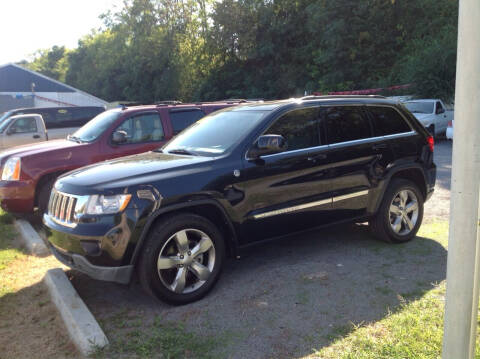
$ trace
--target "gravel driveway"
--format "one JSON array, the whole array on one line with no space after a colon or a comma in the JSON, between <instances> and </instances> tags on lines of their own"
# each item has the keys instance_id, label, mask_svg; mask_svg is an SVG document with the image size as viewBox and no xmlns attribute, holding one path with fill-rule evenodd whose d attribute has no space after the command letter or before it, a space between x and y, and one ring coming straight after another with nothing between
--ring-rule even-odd
<instances>
[{"instance_id":1,"label":"gravel driveway","mask_svg":"<svg viewBox=\"0 0 480 359\"><path fill-rule=\"evenodd\" d=\"M425 205L425 219L426 223L439 220L448 220L450 207L450 194L451 176L452 154L452 141L443 140L435 144L434 160L437 165L437 180L434 194L430 200Z\"/></svg>"},{"instance_id":2,"label":"gravel driveway","mask_svg":"<svg viewBox=\"0 0 480 359\"><path fill-rule=\"evenodd\" d=\"M115 345L125 345L125 339L133 329L148 338L149 327L155 318L165 323L180 323L187 332L214 342L213 354L217 357L238 358L300 358L311 353L313 347L319 348L332 342L337 335L343 335L351 329L351 323L358 324L380 320L389 311L395 311L402 301L418 298L436 283L445 279L446 251L438 242L423 237L403 245L391 245L372 240L365 225L352 225L332 228L255 247L240 260L229 260L218 284L204 300L181 307L173 307L145 296L136 283L130 287L95 281L81 274L71 272L72 281L81 296L105 329L107 335ZM437 187L432 199L425 205L425 222L448 220L451 161L451 144L445 140L436 145L435 156L438 167ZM135 352L124 355L132 356Z\"/></svg>"}]
</instances>

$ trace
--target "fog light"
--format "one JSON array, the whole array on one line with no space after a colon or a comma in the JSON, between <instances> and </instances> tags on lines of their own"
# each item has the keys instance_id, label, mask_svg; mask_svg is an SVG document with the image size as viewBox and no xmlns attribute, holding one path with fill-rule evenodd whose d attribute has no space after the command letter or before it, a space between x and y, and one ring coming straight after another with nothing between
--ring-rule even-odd
<instances>
[{"instance_id":1,"label":"fog light","mask_svg":"<svg viewBox=\"0 0 480 359\"><path fill-rule=\"evenodd\" d=\"M81 240L80 242L81 246L85 252L88 256L98 256L101 254L100 243L97 241L87 241Z\"/></svg>"},{"instance_id":2,"label":"fog light","mask_svg":"<svg viewBox=\"0 0 480 359\"><path fill-rule=\"evenodd\" d=\"M120 240L123 232L121 228L116 228L108 232L106 236L108 240L112 243L113 246L116 246Z\"/></svg>"}]
</instances>

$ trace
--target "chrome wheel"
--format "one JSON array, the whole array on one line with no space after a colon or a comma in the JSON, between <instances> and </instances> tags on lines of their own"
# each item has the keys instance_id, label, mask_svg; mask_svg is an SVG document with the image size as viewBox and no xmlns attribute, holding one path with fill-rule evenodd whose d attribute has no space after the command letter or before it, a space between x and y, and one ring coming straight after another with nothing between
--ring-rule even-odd
<instances>
[{"instance_id":1,"label":"chrome wheel","mask_svg":"<svg viewBox=\"0 0 480 359\"><path fill-rule=\"evenodd\" d=\"M417 223L419 212L418 198L413 191L406 189L399 191L394 197L390 205L389 214L390 224L393 231L399 235L408 235L415 227Z\"/></svg>"},{"instance_id":2,"label":"chrome wheel","mask_svg":"<svg viewBox=\"0 0 480 359\"><path fill-rule=\"evenodd\" d=\"M161 249L157 261L157 269L159 277L164 286L174 293L183 294L192 292L200 288L208 279L211 275L215 264L215 248L213 242L209 236L200 230L192 229L184 229L171 236L165 243Z\"/></svg>"}]
</instances>

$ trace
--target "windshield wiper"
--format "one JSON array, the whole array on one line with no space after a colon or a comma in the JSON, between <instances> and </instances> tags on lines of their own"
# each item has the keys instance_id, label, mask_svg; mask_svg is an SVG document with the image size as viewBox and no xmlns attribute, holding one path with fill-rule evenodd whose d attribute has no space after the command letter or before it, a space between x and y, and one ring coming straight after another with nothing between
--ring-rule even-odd
<instances>
[{"instance_id":1,"label":"windshield wiper","mask_svg":"<svg viewBox=\"0 0 480 359\"><path fill-rule=\"evenodd\" d=\"M176 154L191 155L193 156L197 154L184 149L172 149L174 150L169 150L168 153Z\"/></svg>"},{"instance_id":2,"label":"windshield wiper","mask_svg":"<svg viewBox=\"0 0 480 359\"><path fill-rule=\"evenodd\" d=\"M78 143L82 143L83 141L79 138L75 136L71 135L68 135L67 138L67 140L72 140Z\"/></svg>"}]
</instances>

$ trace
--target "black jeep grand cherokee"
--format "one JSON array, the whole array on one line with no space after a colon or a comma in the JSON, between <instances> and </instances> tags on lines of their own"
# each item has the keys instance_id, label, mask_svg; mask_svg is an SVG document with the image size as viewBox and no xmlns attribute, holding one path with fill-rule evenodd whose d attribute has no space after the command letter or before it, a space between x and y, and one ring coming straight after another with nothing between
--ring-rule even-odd
<instances>
[{"instance_id":1,"label":"black jeep grand cherokee","mask_svg":"<svg viewBox=\"0 0 480 359\"><path fill-rule=\"evenodd\" d=\"M226 255L235 256L242 249L254 243L321 226L347 221L369 221L374 234L381 239L396 243L411 240L418 231L423 215L423 204L433 192L437 168L433 162L433 139L420 123L404 107L386 99L366 97L318 97L239 106L214 113L195 123L159 150L104 162L71 172L58 179L51 194L48 212L43 221L51 230L49 237L53 252L60 261L97 279L128 283L135 268L144 289L169 303L182 304L199 299L212 288L220 274Z\"/></svg>"}]
</instances>

